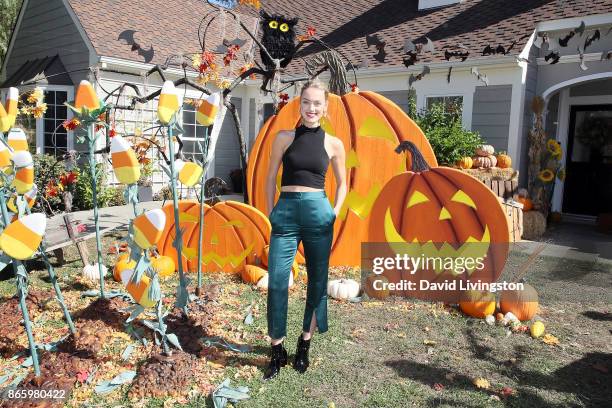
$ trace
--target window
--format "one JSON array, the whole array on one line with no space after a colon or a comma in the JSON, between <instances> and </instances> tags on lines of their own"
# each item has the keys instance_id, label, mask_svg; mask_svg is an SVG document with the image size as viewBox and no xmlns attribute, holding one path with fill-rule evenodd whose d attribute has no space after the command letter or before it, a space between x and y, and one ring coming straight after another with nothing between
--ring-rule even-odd
<instances>
[{"instance_id":1,"label":"window","mask_svg":"<svg viewBox=\"0 0 612 408\"><path fill-rule=\"evenodd\" d=\"M430 109L435 105L441 104L444 113L457 115L458 117L462 117L463 97L461 96L442 96L438 97L426 97L426 108L428 111Z\"/></svg>"},{"instance_id":2,"label":"window","mask_svg":"<svg viewBox=\"0 0 612 408\"><path fill-rule=\"evenodd\" d=\"M199 140L202 144L202 148L206 148L204 142L206 136L211 134L213 125L208 127L198 124L196 120L196 113L197 109L194 105L185 103L183 106L182 115L182 125L184 132L182 139L184 144L183 149L186 158L189 160L202 162L203 158L197 143Z\"/></svg>"},{"instance_id":3,"label":"window","mask_svg":"<svg viewBox=\"0 0 612 408\"><path fill-rule=\"evenodd\" d=\"M67 132L61 124L68 118L67 108L64 104L67 100L68 95L66 91L48 90L44 92L44 101L47 105L47 109L44 115L42 124L44 132L43 145L43 153L53 155L57 157L62 157L68 150L68 141Z\"/></svg>"}]
</instances>

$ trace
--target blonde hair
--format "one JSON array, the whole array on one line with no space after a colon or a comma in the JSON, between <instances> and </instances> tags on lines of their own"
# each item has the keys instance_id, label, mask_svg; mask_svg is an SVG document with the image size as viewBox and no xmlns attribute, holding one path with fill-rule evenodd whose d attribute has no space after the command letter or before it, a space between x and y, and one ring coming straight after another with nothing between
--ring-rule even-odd
<instances>
[{"instance_id":1,"label":"blonde hair","mask_svg":"<svg viewBox=\"0 0 612 408\"><path fill-rule=\"evenodd\" d=\"M307 81L302 87L300 93L300 97L302 96L304 91L309 88L316 88L321 90L324 91L325 100L327 101L328 99L329 91L326 85L317 78L319 77L314 77L314 78Z\"/></svg>"}]
</instances>

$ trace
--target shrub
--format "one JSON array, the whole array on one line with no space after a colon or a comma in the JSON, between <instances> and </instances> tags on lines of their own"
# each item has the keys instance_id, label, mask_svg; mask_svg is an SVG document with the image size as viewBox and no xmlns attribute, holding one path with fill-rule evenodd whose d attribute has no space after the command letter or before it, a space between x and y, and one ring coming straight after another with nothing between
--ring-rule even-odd
<instances>
[{"instance_id":1,"label":"shrub","mask_svg":"<svg viewBox=\"0 0 612 408\"><path fill-rule=\"evenodd\" d=\"M91 186L91 175L89 163L88 161L80 166L79 177L76 186L76 190L73 201L73 210L86 210L93 209L93 194ZM111 191L110 195L106 190L110 189L105 185L106 181L106 163L96 163L96 179L98 206L99 208L106 207L113 194Z\"/></svg>"},{"instance_id":2,"label":"shrub","mask_svg":"<svg viewBox=\"0 0 612 408\"><path fill-rule=\"evenodd\" d=\"M46 186L50 183L57 183L60 177L65 171L65 163L61 160L57 160L55 156L47 154L33 155L34 169L34 180L38 190L37 207L42 208L45 213L50 214L56 211L64 211L64 204L61 195L49 197L45 197Z\"/></svg>"},{"instance_id":3,"label":"shrub","mask_svg":"<svg viewBox=\"0 0 612 408\"><path fill-rule=\"evenodd\" d=\"M460 113L460 109L451 109L445 113L443 104L434 104L429 110L418 112L413 116L416 122L425 134L433 150L440 165L454 165L461 157L468 156L473 156L476 148L485 143L478 133L466 130L462 127ZM416 112L413 106L411 111Z\"/></svg>"}]
</instances>

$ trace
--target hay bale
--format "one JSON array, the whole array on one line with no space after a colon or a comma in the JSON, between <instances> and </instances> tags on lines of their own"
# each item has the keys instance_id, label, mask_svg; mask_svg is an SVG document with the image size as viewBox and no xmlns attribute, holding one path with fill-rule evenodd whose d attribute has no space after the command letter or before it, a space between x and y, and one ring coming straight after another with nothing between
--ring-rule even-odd
<instances>
[{"instance_id":1,"label":"hay bale","mask_svg":"<svg viewBox=\"0 0 612 408\"><path fill-rule=\"evenodd\" d=\"M528 211L523 213L523 238L530 240L537 240L542 237L546 229L546 218L541 212L537 211Z\"/></svg>"},{"instance_id":2,"label":"hay bale","mask_svg":"<svg viewBox=\"0 0 612 408\"><path fill-rule=\"evenodd\" d=\"M519 172L511 168L506 168L492 167L490 168L463 169L463 171L478 179L483 182L492 180L496 180L511 181L518 180L518 176Z\"/></svg>"}]
</instances>

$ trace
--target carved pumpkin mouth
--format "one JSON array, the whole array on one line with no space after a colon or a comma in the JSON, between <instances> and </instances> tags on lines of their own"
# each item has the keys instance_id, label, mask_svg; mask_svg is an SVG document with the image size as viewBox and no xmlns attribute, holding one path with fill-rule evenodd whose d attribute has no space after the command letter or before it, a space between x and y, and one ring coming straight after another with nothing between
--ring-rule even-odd
<instances>
[{"instance_id":1,"label":"carved pumpkin mouth","mask_svg":"<svg viewBox=\"0 0 612 408\"><path fill-rule=\"evenodd\" d=\"M445 259L470 258L474 259L481 258L485 258L489 249L491 238L488 225L485 224L482 237L478 238L470 236L462 243L458 243L454 244L449 242L435 243L431 240L425 242L421 242L415 237L412 242L407 242L397 230L393 221L390 208L387 208L384 220L384 228L385 238L390 246L396 254L405 254L412 258L419 258L424 257L432 259ZM436 274L446 271L441 262L431 262L432 268ZM471 275L475 269L475 267L465 267L466 274ZM451 217L443 207L441 213L441 217L446 216ZM455 275L461 274L451 269L449 272Z\"/></svg>"}]
</instances>

